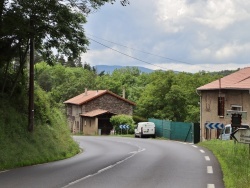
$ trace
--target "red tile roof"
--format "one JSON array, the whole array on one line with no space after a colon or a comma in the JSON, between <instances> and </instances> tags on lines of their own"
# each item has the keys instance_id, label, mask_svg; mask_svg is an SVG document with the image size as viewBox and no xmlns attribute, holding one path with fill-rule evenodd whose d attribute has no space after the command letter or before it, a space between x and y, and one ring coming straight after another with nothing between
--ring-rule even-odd
<instances>
[{"instance_id":1,"label":"red tile roof","mask_svg":"<svg viewBox=\"0 0 250 188\"><path fill-rule=\"evenodd\" d=\"M79 114L82 116L93 117L103 114L108 113L112 113L106 110L98 109L95 110L82 114ZM114 114L113 112L112 114Z\"/></svg>"},{"instance_id":2,"label":"red tile roof","mask_svg":"<svg viewBox=\"0 0 250 188\"><path fill-rule=\"evenodd\" d=\"M101 96L107 94L109 94L122 100L126 102L132 104L130 105L134 105L136 104L122 97L111 92L107 90L89 90L85 92L68 100L63 103L68 104L70 104L81 105L88 102Z\"/></svg>"},{"instance_id":3,"label":"red tile roof","mask_svg":"<svg viewBox=\"0 0 250 188\"><path fill-rule=\"evenodd\" d=\"M210 90L225 89L244 90L250 90L250 67L246 67L246 68L241 69L238 71L226 76L222 78L197 88L197 90Z\"/></svg>"}]
</instances>

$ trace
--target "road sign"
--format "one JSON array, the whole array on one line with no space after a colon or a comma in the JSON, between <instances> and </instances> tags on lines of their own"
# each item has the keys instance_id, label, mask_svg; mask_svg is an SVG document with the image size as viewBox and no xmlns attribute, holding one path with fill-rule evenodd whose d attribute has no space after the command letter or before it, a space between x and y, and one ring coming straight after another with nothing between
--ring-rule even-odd
<instances>
[{"instance_id":1,"label":"road sign","mask_svg":"<svg viewBox=\"0 0 250 188\"><path fill-rule=\"evenodd\" d=\"M246 144L250 144L250 129L243 128L239 128L231 134L231 137L237 141L238 142Z\"/></svg>"},{"instance_id":2,"label":"road sign","mask_svg":"<svg viewBox=\"0 0 250 188\"><path fill-rule=\"evenodd\" d=\"M120 125L119 128L122 129L129 129L129 125Z\"/></svg>"},{"instance_id":3,"label":"road sign","mask_svg":"<svg viewBox=\"0 0 250 188\"><path fill-rule=\"evenodd\" d=\"M242 115L240 114L232 114L231 121L231 126L234 127L240 127L241 125Z\"/></svg>"},{"instance_id":4,"label":"road sign","mask_svg":"<svg viewBox=\"0 0 250 188\"><path fill-rule=\"evenodd\" d=\"M223 129L224 128L224 124L222 123L205 123L206 128L211 129Z\"/></svg>"},{"instance_id":5,"label":"road sign","mask_svg":"<svg viewBox=\"0 0 250 188\"><path fill-rule=\"evenodd\" d=\"M242 115L242 119L247 119L247 111L243 111L231 110L227 110L226 113L226 118L231 118L232 116L232 114L241 114Z\"/></svg>"}]
</instances>

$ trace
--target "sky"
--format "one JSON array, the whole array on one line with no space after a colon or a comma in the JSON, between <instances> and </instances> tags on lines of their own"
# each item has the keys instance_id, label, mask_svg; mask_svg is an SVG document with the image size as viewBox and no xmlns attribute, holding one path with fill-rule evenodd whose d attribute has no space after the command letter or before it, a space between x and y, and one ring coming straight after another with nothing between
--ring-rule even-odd
<instances>
[{"instance_id":1,"label":"sky","mask_svg":"<svg viewBox=\"0 0 250 188\"><path fill-rule=\"evenodd\" d=\"M90 42L87 53L81 54L82 62L86 62L92 66L101 65L140 66L155 70L159 69L195 73L201 71L207 71L209 72L227 70L233 70L250 66L250 0L143 0L130 0L130 5L124 6L123 7L118 0L113 4L106 4L96 11L87 16L87 22L84 26L85 32Z\"/></svg>"}]
</instances>

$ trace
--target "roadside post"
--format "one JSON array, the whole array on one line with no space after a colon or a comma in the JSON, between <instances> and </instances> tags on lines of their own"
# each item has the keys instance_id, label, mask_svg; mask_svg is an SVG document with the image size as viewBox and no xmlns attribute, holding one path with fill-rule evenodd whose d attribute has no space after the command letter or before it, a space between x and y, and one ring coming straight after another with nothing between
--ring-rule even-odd
<instances>
[{"instance_id":1,"label":"roadside post","mask_svg":"<svg viewBox=\"0 0 250 188\"><path fill-rule=\"evenodd\" d=\"M240 143L247 144L249 145L249 158L250 156L250 129L242 128L238 128L238 129L234 131L231 135L232 138L236 141Z\"/></svg>"},{"instance_id":2,"label":"roadside post","mask_svg":"<svg viewBox=\"0 0 250 188\"><path fill-rule=\"evenodd\" d=\"M122 134L123 125L119 125L119 127L121 131L121 136Z\"/></svg>"},{"instance_id":3,"label":"roadside post","mask_svg":"<svg viewBox=\"0 0 250 188\"><path fill-rule=\"evenodd\" d=\"M125 125L127 130L127 135L128 133L128 131L130 126L129 125Z\"/></svg>"},{"instance_id":4,"label":"roadside post","mask_svg":"<svg viewBox=\"0 0 250 188\"><path fill-rule=\"evenodd\" d=\"M231 120L232 132L233 134L237 129L238 128L242 127L241 126L242 115L237 113L232 113L231 116ZM236 141L234 138L234 142L236 145ZM232 133L231 135L232 138Z\"/></svg>"}]
</instances>

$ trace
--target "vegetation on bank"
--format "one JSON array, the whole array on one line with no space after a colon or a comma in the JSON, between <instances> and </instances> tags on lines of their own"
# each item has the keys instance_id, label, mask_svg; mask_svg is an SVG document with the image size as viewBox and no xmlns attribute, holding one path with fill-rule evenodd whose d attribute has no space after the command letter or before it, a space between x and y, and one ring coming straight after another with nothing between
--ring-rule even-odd
<instances>
[{"instance_id":1,"label":"vegetation on bank","mask_svg":"<svg viewBox=\"0 0 250 188\"><path fill-rule=\"evenodd\" d=\"M223 173L223 178L225 185L226 188L237 188L235 187L244 188L248 188L250 185L250 154L249 149L250 149L248 144L234 143L234 141L210 140L212 141L205 141L198 144L201 146L203 146L207 148L212 151L217 158L221 166Z\"/></svg>"},{"instance_id":2,"label":"vegetation on bank","mask_svg":"<svg viewBox=\"0 0 250 188\"><path fill-rule=\"evenodd\" d=\"M23 102L18 103L14 98L12 101L1 98L0 105L0 170L1 170L48 162L67 158L79 153L79 148L70 135L65 116L57 106L53 106L45 92L38 88L36 88L36 97L35 101L36 111L34 133L27 132L28 119L27 114L27 105Z\"/></svg>"}]
</instances>

